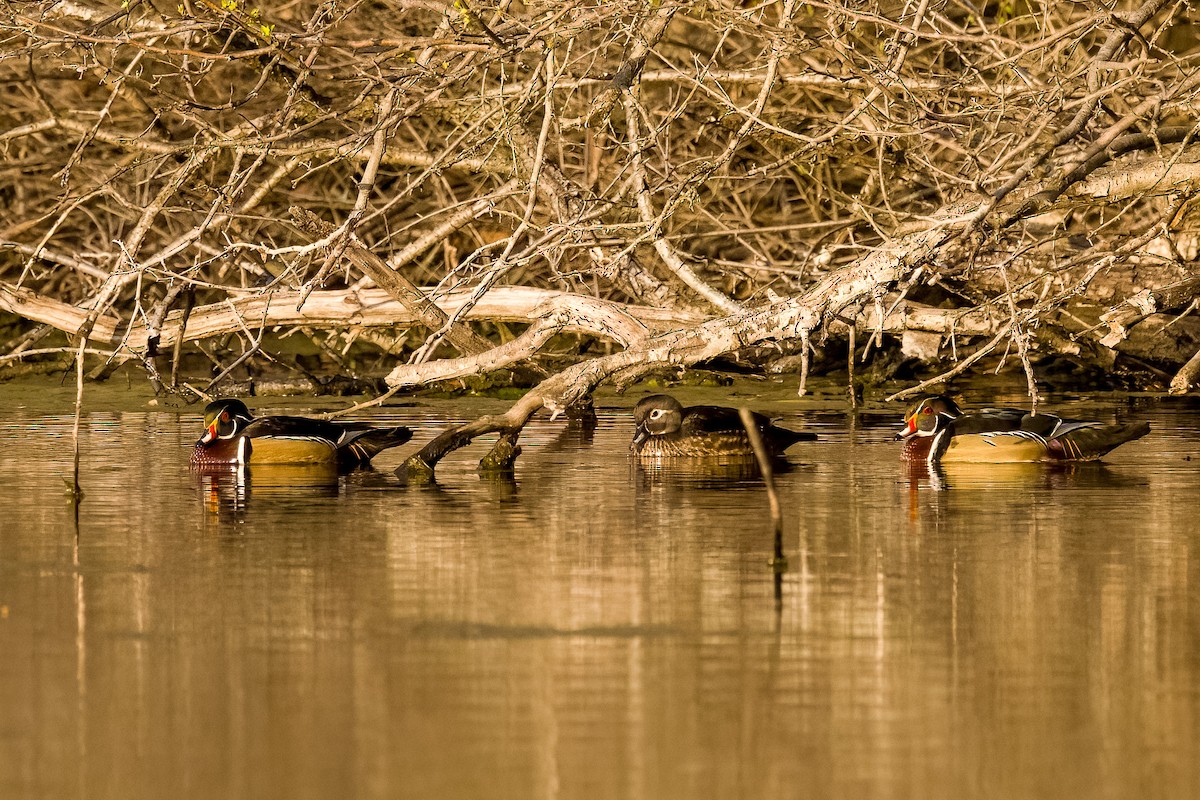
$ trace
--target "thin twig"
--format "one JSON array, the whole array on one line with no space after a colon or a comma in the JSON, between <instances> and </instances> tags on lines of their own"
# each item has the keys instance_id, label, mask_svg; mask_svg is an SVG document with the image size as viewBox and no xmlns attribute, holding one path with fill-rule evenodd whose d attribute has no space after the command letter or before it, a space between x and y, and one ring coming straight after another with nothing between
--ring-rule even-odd
<instances>
[{"instance_id":1,"label":"thin twig","mask_svg":"<svg viewBox=\"0 0 1200 800\"><path fill-rule=\"evenodd\" d=\"M759 430L754 414L748 408L742 407L738 409L740 418L748 436L767 491L773 531L773 557L770 564L778 570L786 569L787 562L782 543L782 511L774 481L774 471Z\"/></svg>"}]
</instances>

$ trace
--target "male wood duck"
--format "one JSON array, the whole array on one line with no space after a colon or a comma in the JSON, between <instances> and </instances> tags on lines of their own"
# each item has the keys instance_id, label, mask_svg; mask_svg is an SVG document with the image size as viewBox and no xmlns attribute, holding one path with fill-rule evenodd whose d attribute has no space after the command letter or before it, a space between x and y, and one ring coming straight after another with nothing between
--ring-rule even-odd
<instances>
[{"instance_id":1,"label":"male wood duck","mask_svg":"<svg viewBox=\"0 0 1200 800\"><path fill-rule=\"evenodd\" d=\"M693 406L685 408L673 397L663 394L644 397L634 408L635 434L630 448L633 452L643 458L670 457L753 456L753 450L737 409L714 406ZM770 456L777 457L796 442L816 440L815 434L790 430L773 425L769 417L755 413L753 417Z\"/></svg>"},{"instance_id":2,"label":"male wood duck","mask_svg":"<svg viewBox=\"0 0 1200 800\"><path fill-rule=\"evenodd\" d=\"M343 469L368 466L372 458L383 450L407 442L413 434L408 427L377 428L360 422L335 422L301 417L281 416L253 417L243 402L234 398L211 402L204 411L205 434L195 443L190 462L197 466L228 464L256 465L273 464L334 464Z\"/></svg>"},{"instance_id":3,"label":"male wood duck","mask_svg":"<svg viewBox=\"0 0 1200 800\"><path fill-rule=\"evenodd\" d=\"M1016 408L989 408L965 414L952 399L943 395L924 397L911 406L905 416L905 427L895 437L905 440L903 457L908 460L925 461L931 465L946 462L970 462L1089 461L1099 459L1118 446L1147 434L1151 428L1145 422L1111 425L1097 421L1069 420L1050 414L1040 413L1035 416Z\"/></svg>"}]
</instances>

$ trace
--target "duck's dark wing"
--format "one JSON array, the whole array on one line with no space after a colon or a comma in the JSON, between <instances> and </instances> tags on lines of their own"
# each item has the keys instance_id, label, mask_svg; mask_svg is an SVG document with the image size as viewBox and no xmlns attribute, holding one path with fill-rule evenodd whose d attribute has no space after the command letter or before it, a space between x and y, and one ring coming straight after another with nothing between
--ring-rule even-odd
<instances>
[{"instance_id":1,"label":"duck's dark wing","mask_svg":"<svg viewBox=\"0 0 1200 800\"><path fill-rule=\"evenodd\" d=\"M738 410L726 407L710 406L694 406L685 409L681 431L685 435L726 433L744 435L744 427ZM813 433L795 431L774 425L770 417L756 412L751 412L754 422L765 438L769 449L779 452L800 441L812 441L818 438Z\"/></svg>"},{"instance_id":2,"label":"duck's dark wing","mask_svg":"<svg viewBox=\"0 0 1200 800\"><path fill-rule=\"evenodd\" d=\"M362 463L366 463L382 450L402 444L410 440L413 434L409 428L402 426L383 428L374 427L360 423L347 423L343 431L343 437L338 443L340 453L351 454Z\"/></svg>"},{"instance_id":3,"label":"duck's dark wing","mask_svg":"<svg viewBox=\"0 0 1200 800\"><path fill-rule=\"evenodd\" d=\"M1021 429L1022 421L1029 415L1024 410L1005 408L992 408L964 414L954 419L954 435L960 435L999 432Z\"/></svg>"},{"instance_id":4,"label":"duck's dark wing","mask_svg":"<svg viewBox=\"0 0 1200 800\"><path fill-rule=\"evenodd\" d=\"M987 408L962 415L955 420L955 431L957 435L1010 431L1020 430L1050 439L1078 430L1101 426L1099 422L1093 421L1065 419L1053 414L1041 413L1034 417L1022 409L1012 408Z\"/></svg>"},{"instance_id":5,"label":"duck's dark wing","mask_svg":"<svg viewBox=\"0 0 1200 800\"><path fill-rule=\"evenodd\" d=\"M1039 414L1035 416L1027 414L1021 420L1020 430L1035 433L1047 439L1054 439L1082 429L1104 427L1104 423L1093 421L1064 419L1052 414Z\"/></svg>"},{"instance_id":6,"label":"duck's dark wing","mask_svg":"<svg viewBox=\"0 0 1200 800\"><path fill-rule=\"evenodd\" d=\"M1010 423L1017 423L1029 413L1024 409L1008 407L989 407L969 412L969 413L1001 422Z\"/></svg>"},{"instance_id":7,"label":"duck's dark wing","mask_svg":"<svg viewBox=\"0 0 1200 800\"><path fill-rule=\"evenodd\" d=\"M243 435L253 438L262 437L305 438L321 439L336 444L340 443L345 430L341 424L310 418L283 416L270 416L256 419L247 425L243 431Z\"/></svg>"},{"instance_id":8,"label":"duck's dark wing","mask_svg":"<svg viewBox=\"0 0 1200 800\"><path fill-rule=\"evenodd\" d=\"M732 408L716 406L692 406L684 409L680 428L681 434L690 435L735 432L745 432L738 410ZM759 428L764 428L770 424L770 419L763 415L751 412Z\"/></svg>"}]
</instances>

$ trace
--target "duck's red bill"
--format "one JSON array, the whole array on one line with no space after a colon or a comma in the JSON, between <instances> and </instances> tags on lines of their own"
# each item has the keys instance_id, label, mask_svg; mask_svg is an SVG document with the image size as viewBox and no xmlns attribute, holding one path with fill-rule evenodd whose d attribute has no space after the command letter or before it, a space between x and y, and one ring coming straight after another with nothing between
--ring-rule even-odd
<instances>
[{"instance_id":1,"label":"duck's red bill","mask_svg":"<svg viewBox=\"0 0 1200 800\"><path fill-rule=\"evenodd\" d=\"M212 424L208 426L203 436L199 439L199 444L206 445L214 440L217 436L216 429L217 423L215 420Z\"/></svg>"}]
</instances>

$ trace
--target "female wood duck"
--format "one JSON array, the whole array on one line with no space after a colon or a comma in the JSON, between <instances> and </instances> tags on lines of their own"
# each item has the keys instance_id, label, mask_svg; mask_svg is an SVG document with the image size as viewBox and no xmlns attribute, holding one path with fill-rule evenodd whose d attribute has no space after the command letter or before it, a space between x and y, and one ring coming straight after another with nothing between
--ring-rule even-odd
<instances>
[{"instance_id":1,"label":"female wood duck","mask_svg":"<svg viewBox=\"0 0 1200 800\"><path fill-rule=\"evenodd\" d=\"M633 410L636 426L631 451L643 458L674 457L753 456L753 450L738 411L732 408L712 406L693 406L685 408L670 395L658 394L641 399ZM776 457L798 441L811 441L817 438L815 434L790 430L773 425L768 417L755 413L753 417L770 456Z\"/></svg>"},{"instance_id":2,"label":"female wood duck","mask_svg":"<svg viewBox=\"0 0 1200 800\"><path fill-rule=\"evenodd\" d=\"M413 434L408 427L376 428L360 422L336 422L300 417L283 416L253 417L243 402L234 398L211 402L204 411L205 434L195 443L190 462L197 466L229 464L250 465L275 464L335 464L343 470L367 465L379 451L407 442Z\"/></svg>"},{"instance_id":3,"label":"female wood duck","mask_svg":"<svg viewBox=\"0 0 1200 800\"><path fill-rule=\"evenodd\" d=\"M1084 461L1097 460L1119 445L1146 435L1150 429L1146 422L1110 425L1095 421L1069 420L1050 414L1031 415L1016 408L990 408L964 414L953 400L943 395L924 397L910 407L905 416L905 427L895 437L905 440L904 459L924 461L932 465L944 462L973 462Z\"/></svg>"}]
</instances>

